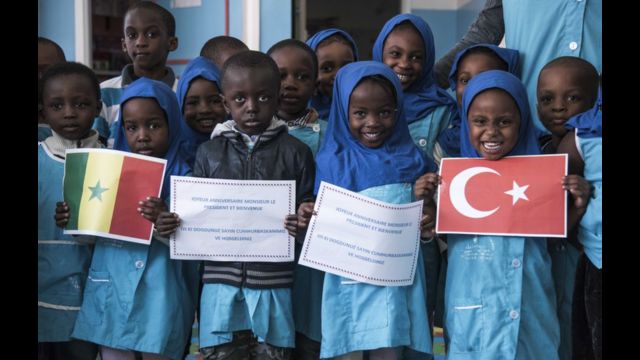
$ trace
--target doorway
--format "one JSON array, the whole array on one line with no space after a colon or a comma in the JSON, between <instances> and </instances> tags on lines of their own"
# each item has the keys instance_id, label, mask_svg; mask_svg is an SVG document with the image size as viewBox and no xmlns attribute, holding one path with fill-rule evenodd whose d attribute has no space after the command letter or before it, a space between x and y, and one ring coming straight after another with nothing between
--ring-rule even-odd
<instances>
[{"instance_id":1,"label":"doorway","mask_svg":"<svg viewBox=\"0 0 640 360\"><path fill-rule=\"evenodd\" d=\"M339 28L349 33L354 39L357 44L360 60L370 60L372 56L372 50L376 37L386 21L401 12L402 0L294 0L293 22L295 38L304 41L317 32L329 28Z\"/></svg>"}]
</instances>

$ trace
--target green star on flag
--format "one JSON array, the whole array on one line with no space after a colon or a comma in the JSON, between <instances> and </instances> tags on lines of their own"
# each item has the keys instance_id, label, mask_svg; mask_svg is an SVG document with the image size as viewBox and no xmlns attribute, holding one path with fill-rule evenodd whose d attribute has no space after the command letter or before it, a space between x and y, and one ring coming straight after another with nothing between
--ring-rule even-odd
<instances>
[{"instance_id":1,"label":"green star on flag","mask_svg":"<svg viewBox=\"0 0 640 360\"><path fill-rule=\"evenodd\" d=\"M106 188L102 188L100 185L100 180L98 180L96 185L93 187L88 187L91 191L91 195L89 199L89 201L94 198L98 198L98 200L102 201L102 193L110 189Z\"/></svg>"}]
</instances>

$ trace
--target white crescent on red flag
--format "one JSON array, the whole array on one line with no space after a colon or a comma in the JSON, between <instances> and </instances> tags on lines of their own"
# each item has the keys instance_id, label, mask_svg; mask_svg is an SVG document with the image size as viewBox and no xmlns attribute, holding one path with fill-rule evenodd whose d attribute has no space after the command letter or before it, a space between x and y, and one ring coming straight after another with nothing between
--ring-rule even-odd
<instances>
[{"instance_id":1,"label":"white crescent on red flag","mask_svg":"<svg viewBox=\"0 0 640 360\"><path fill-rule=\"evenodd\" d=\"M436 233L448 233L550 237L566 237L566 219L567 199L566 192L562 187L562 179L567 173L567 154L550 155L518 156L506 157L496 161L474 158L448 158L442 159L440 170L442 182L439 188Z\"/></svg>"}]
</instances>

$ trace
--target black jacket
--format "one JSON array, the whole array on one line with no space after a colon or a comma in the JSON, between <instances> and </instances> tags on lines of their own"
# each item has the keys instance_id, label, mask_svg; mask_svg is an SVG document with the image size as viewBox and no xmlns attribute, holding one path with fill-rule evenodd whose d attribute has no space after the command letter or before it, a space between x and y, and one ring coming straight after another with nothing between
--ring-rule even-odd
<instances>
[{"instance_id":1,"label":"black jacket","mask_svg":"<svg viewBox=\"0 0 640 360\"><path fill-rule=\"evenodd\" d=\"M301 202L313 199L313 193L315 173L315 163L310 148L299 140L288 134L286 126L281 126L263 133L254 146L253 151L249 151L240 134L233 131L225 131L218 136L201 144L197 150L193 174L196 177L241 180L296 180L296 209ZM203 278L204 283L223 283L240 287L259 288L273 288L292 287L294 262L218 262L206 261Z\"/></svg>"}]
</instances>

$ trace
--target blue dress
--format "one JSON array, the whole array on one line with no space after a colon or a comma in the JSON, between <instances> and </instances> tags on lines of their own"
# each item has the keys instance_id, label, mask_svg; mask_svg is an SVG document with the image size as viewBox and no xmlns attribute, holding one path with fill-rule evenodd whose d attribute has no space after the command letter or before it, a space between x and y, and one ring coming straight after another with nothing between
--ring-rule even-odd
<instances>
[{"instance_id":1,"label":"blue dress","mask_svg":"<svg viewBox=\"0 0 640 360\"><path fill-rule=\"evenodd\" d=\"M63 229L57 227L54 218L56 203L63 200L62 190L63 186L64 160L56 157L46 149L46 145L40 143L38 147L38 342L56 342L69 341L72 330L81 305L83 292L92 255L92 246L80 241L83 237L63 234Z\"/></svg>"},{"instance_id":2,"label":"blue dress","mask_svg":"<svg viewBox=\"0 0 640 360\"><path fill-rule=\"evenodd\" d=\"M295 331L293 320L291 293L291 289L286 288L270 289L260 289L242 288L225 284L205 283L201 294L200 317L199 327L200 331L199 344L201 348L215 346L232 341L234 331L250 330L258 337L258 341L267 343L275 346L293 348L295 344Z\"/></svg>"},{"instance_id":3,"label":"blue dress","mask_svg":"<svg viewBox=\"0 0 640 360\"><path fill-rule=\"evenodd\" d=\"M584 177L592 187L592 193L586 211L579 224L578 238L584 248L585 254L588 258L598 269L602 269L602 137L594 137L588 138L576 137L584 162Z\"/></svg>"},{"instance_id":4,"label":"blue dress","mask_svg":"<svg viewBox=\"0 0 640 360\"><path fill-rule=\"evenodd\" d=\"M448 263L445 293L445 334L449 344L447 359L558 359L558 347L560 338L550 260L545 238L532 238L497 236L481 236L450 234L448 241Z\"/></svg>"},{"instance_id":5,"label":"blue dress","mask_svg":"<svg viewBox=\"0 0 640 360\"><path fill-rule=\"evenodd\" d=\"M320 342L321 338L321 306L322 290L324 278L324 272L304 266L297 265L294 270L294 283L292 288L293 312L295 327L296 331L315 341ZM308 124L303 127L289 128L289 134L295 137L310 147L315 158L326 130L327 122L322 119L317 119L316 124ZM297 245L296 250L296 262L298 261L301 247Z\"/></svg>"},{"instance_id":6,"label":"blue dress","mask_svg":"<svg viewBox=\"0 0 640 360\"><path fill-rule=\"evenodd\" d=\"M325 277L322 300L322 325L321 358L329 358L355 351L391 347L406 346L414 350L425 353L432 353L432 346L426 309L426 292L423 259L420 251L413 286L379 286L363 283L355 283L349 279L327 273ZM399 204L412 202L413 198L413 185L408 183L398 183L373 187L360 191L360 194L382 201Z\"/></svg>"},{"instance_id":7,"label":"blue dress","mask_svg":"<svg viewBox=\"0 0 640 360\"><path fill-rule=\"evenodd\" d=\"M99 238L96 243L81 310L78 317L72 337L115 348L160 354L175 359L180 358L183 354L187 340L190 336L195 313L199 275L197 262L170 259L168 246L153 237L150 245L140 244L105 238Z\"/></svg>"}]
</instances>

